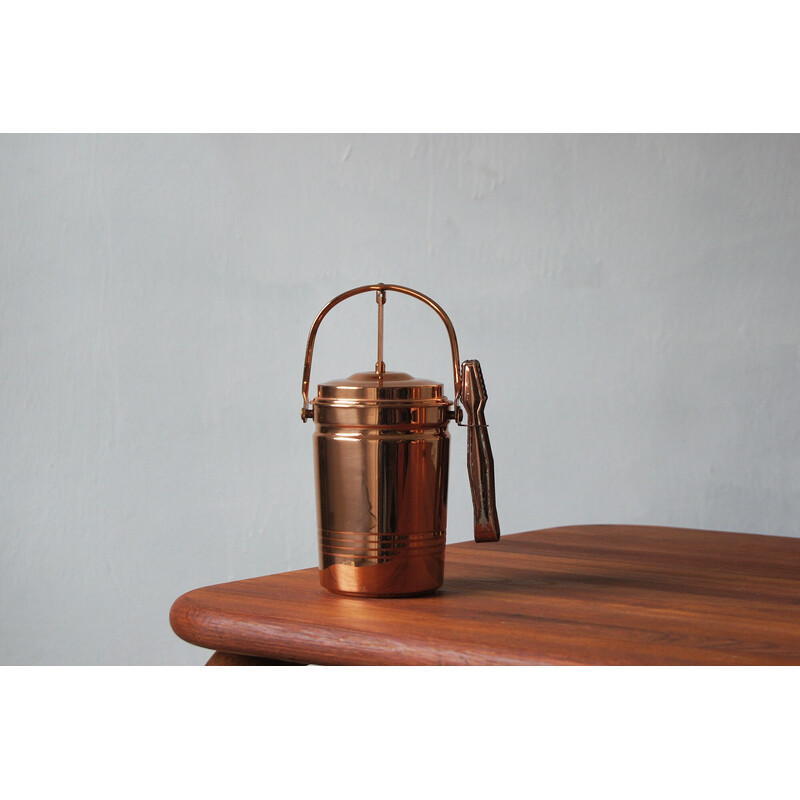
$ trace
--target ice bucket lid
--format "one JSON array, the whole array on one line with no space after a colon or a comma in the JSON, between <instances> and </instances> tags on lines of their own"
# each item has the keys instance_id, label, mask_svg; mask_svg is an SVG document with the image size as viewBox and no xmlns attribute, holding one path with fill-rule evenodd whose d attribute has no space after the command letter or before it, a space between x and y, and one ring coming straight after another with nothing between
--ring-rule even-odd
<instances>
[{"instance_id":1,"label":"ice bucket lid","mask_svg":"<svg viewBox=\"0 0 800 800\"><path fill-rule=\"evenodd\" d=\"M373 371L353 374L349 378L325 382L318 385L318 394L316 399L324 402L328 400L349 401L383 401L388 402L403 401L408 402L431 401L441 403L449 403L443 394L443 384L425 379L416 379L406 372L388 372L378 373Z\"/></svg>"}]
</instances>

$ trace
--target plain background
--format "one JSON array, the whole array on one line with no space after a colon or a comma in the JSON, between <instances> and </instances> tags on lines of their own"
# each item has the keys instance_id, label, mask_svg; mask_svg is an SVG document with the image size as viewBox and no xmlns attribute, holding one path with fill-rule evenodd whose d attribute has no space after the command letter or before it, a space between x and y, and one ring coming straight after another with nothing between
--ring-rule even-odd
<instances>
[{"instance_id":1,"label":"plain background","mask_svg":"<svg viewBox=\"0 0 800 800\"><path fill-rule=\"evenodd\" d=\"M454 321L463 358L479 358L485 375L501 525L504 533L578 523L644 523L795 536L800 508L800 359L800 137L791 135L488 135L466 134L150 135L17 135L0 136L0 432L0 661L7 664L200 664L209 653L179 641L168 626L173 599L197 586L316 565L312 427L299 421L303 356L310 323L327 300L350 287L381 281L409 285L437 299ZM429 308L392 294L386 308L386 366L452 384L445 329ZM371 368L375 358L375 302L366 294L339 307L322 323L311 383ZM452 427L448 540L470 539L471 514L463 431Z\"/></svg>"}]
</instances>

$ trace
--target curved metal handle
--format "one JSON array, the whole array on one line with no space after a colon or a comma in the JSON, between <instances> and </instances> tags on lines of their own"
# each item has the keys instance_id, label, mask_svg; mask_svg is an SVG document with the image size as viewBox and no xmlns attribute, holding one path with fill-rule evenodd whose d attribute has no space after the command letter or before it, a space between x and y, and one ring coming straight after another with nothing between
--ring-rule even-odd
<instances>
[{"instance_id":1,"label":"curved metal handle","mask_svg":"<svg viewBox=\"0 0 800 800\"><path fill-rule=\"evenodd\" d=\"M434 301L425 295L413 289L397 285L385 284L377 284L358 287L343 293L334 298L320 311L311 328L308 339L306 351L302 386L303 406L301 412L302 421L313 418L313 407L309 406L308 397L313 350L317 332L322 320L335 305L355 295L372 291L383 293L387 291L394 291L411 296L427 304L437 313L444 323L450 340L453 362L453 371L455 395L453 413L457 423L461 418L461 410L459 404L461 396L461 383L458 346L455 331L449 318L442 308Z\"/></svg>"}]
</instances>

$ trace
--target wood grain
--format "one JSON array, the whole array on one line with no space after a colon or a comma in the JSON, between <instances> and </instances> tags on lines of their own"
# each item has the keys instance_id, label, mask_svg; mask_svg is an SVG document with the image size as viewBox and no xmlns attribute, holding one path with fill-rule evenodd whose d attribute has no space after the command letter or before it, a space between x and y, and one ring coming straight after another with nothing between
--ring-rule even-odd
<instances>
[{"instance_id":1,"label":"wood grain","mask_svg":"<svg viewBox=\"0 0 800 800\"><path fill-rule=\"evenodd\" d=\"M319 586L316 568L210 586L184 594L174 602L169 619L177 636L201 647L258 658L328 665L387 665L678 664L735 665L800 664L800 539L711 531L642 526L596 525L556 528L510 535L493 544L461 543L447 546L444 586L433 597L374 599L335 596Z\"/></svg>"}]
</instances>

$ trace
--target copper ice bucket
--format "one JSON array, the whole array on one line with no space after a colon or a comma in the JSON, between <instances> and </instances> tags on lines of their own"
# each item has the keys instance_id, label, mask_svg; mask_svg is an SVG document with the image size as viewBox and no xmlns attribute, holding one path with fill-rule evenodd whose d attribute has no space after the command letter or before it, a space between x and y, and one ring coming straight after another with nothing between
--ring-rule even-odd
<instances>
[{"instance_id":1,"label":"copper ice bucket","mask_svg":"<svg viewBox=\"0 0 800 800\"><path fill-rule=\"evenodd\" d=\"M318 315L309 333L304 371L302 420L315 420L314 448L321 585L338 594L380 597L421 595L433 592L443 584L446 530L450 419L461 425L463 404L467 411L468 463L475 513L475 540L496 541L499 537L494 488L494 469L483 410L486 394L478 361L467 361L459 367L458 343L451 321L439 305L421 293L402 286L379 284L355 288L334 298ZM454 401L447 399L441 382L416 379L407 373L386 371L383 361L383 314L387 290L403 293L421 300L437 312L447 328L453 357ZM308 394L313 346L320 323L331 308L348 297L374 290L378 307L378 358L374 371L355 373L348 378L319 384L317 395L309 405Z\"/></svg>"}]
</instances>

